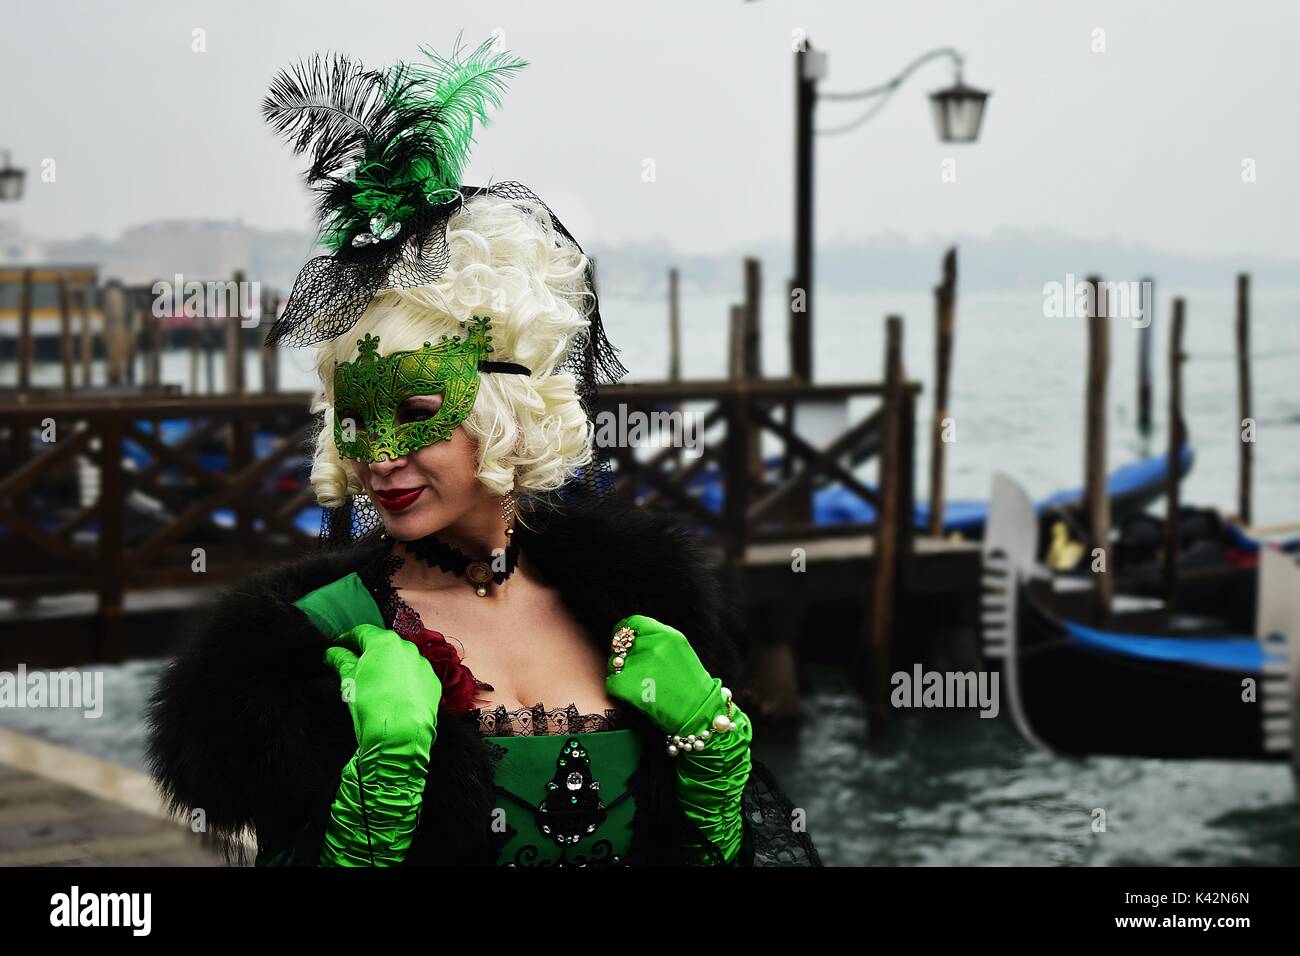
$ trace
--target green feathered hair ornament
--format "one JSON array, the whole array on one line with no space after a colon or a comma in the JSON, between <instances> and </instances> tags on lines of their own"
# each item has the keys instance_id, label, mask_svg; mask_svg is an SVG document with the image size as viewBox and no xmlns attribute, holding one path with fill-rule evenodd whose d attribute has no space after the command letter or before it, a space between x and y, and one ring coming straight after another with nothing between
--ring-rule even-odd
<instances>
[{"instance_id":1,"label":"green feathered hair ornament","mask_svg":"<svg viewBox=\"0 0 1300 956\"><path fill-rule=\"evenodd\" d=\"M399 63L385 71L368 70L342 54L318 55L278 74L261 109L271 128L289 141L295 153L312 155L306 180L317 191L322 245L334 252L350 244L359 247L393 239L424 207L446 203L456 197L472 144L475 123L486 124L489 108L500 106L507 79L527 63L507 52L494 52L491 38L463 58L459 36L450 56L445 58L428 48L420 48L427 63Z\"/></svg>"}]
</instances>

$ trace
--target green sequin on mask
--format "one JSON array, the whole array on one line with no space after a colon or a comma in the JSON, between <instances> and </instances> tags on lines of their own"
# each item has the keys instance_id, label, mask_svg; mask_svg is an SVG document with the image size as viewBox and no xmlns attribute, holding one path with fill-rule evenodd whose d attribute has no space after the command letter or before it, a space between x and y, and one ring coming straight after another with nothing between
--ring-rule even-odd
<instances>
[{"instance_id":1,"label":"green sequin on mask","mask_svg":"<svg viewBox=\"0 0 1300 956\"><path fill-rule=\"evenodd\" d=\"M351 363L336 363L334 371L335 440L340 458L371 462L402 457L434 443L450 439L455 429L465 420L474 405L480 381L479 364L492 350L489 319L476 316L468 327L466 339L446 335L437 343L426 342L421 349L378 355L379 337L370 335L359 341L359 357ZM404 402L413 396L440 394L443 400L435 413L421 420L399 422L399 413Z\"/></svg>"}]
</instances>

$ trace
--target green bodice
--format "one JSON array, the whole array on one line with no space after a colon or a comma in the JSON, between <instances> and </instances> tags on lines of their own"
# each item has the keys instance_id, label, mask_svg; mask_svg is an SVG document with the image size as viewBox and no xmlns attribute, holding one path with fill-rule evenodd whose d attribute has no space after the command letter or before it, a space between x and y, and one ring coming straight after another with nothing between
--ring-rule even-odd
<instances>
[{"instance_id":1,"label":"green bodice","mask_svg":"<svg viewBox=\"0 0 1300 956\"><path fill-rule=\"evenodd\" d=\"M492 829L503 841L497 863L509 866L536 865L550 866L623 865L631 842L631 824L635 809L632 778L639 764L642 744L632 728L559 735L483 737L499 758L495 770L496 804Z\"/></svg>"}]
</instances>

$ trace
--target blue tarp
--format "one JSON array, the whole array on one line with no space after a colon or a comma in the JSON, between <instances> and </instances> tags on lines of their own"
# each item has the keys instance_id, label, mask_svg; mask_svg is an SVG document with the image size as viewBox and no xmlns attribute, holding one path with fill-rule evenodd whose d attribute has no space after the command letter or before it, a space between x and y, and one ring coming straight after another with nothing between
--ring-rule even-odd
<instances>
[{"instance_id":1,"label":"blue tarp","mask_svg":"<svg viewBox=\"0 0 1300 956\"><path fill-rule=\"evenodd\" d=\"M1070 640L1082 646L1115 654L1144 659L1176 662L1210 668L1258 673L1262 671L1265 661L1281 661L1277 655L1265 655L1259 641L1249 636L1231 636L1196 638L1155 637L1102 631L1069 621L1063 622Z\"/></svg>"},{"instance_id":2,"label":"blue tarp","mask_svg":"<svg viewBox=\"0 0 1300 956\"><path fill-rule=\"evenodd\" d=\"M837 485L815 492L813 502L814 521L819 524L872 523L875 519L875 508L841 485ZM1163 481L1166 471L1167 457L1162 454L1139 460L1116 469L1107 479L1111 497L1129 494ZM957 500L944 503L944 528L946 533L976 534L982 530L987 520L989 506L987 501ZM1038 511L1071 505L1083 499L1083 491L1076 488L1055 493L1035 505ZM716 481L707 486L702 500L711 508L721 511L723 494ZM925 529L929 524L929 502L917 502L914 511L915 526ZM1190 446L1185 446L1180 457L1183 470L1191 468L1193 452Z\"/></svg>"}]
</instances>

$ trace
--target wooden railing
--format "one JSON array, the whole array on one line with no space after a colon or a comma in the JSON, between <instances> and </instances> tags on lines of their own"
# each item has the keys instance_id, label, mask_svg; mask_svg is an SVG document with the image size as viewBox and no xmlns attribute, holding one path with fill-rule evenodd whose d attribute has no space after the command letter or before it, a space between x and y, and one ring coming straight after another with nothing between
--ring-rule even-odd
<instances>
[{"instance_id":1,"label":"wooden railing","mask_svg":"<svg viewBox=\"0 0 1300 956\"><path fill-rule=\"evenodd\" d=\"M884 384L805 385L783 380L767 380L640 384L602 387L597 409L608 414L652 413L680 409L684 403L702 404L700 434L705 437L700 455L688 461L679 447L660 447L648 455L626 445L606 448L616 463L618 496L646 507L664 507L687 513L704 533L716 536L733 557L741 555L748 543L873 532L876 522L813 526L811 519L811 496L816 487L837 482L879 512L882 496L855 476L851 468L879 455L887 406L885 402L821 447L815 447L790 424L789 410L799 402L886 396ZM908 519L899 523L910 530L913 507L913 436L917 385L900 383L897 406L901 476L897 511ZM770 476L759 463L758 449L765 431L780 439L782 473ZM694 480L710 473L722 483L722 510L712 509L689 489Z\"/></svg>"},{"instance_id":2,"label":"wooden railing","mask_svg":"<svg viewBox=\"0 0 1300 956\"><path fill-rule=\"evenodd\" d=\"M0 405L0 594L21 598L40 594L90 590L98 594L101 615L119 611L126 589L194 585L200 566L206 575L223 578L238 575L274 559L298 553L314 536L294 526L294 518L315 500L305 481L290 490L277 482L291 483L295 456L306 456L316 424L306 392L268 396L190 397L133 396L94 401L72 397ZM256 454L255 437L259 432L275 436L265 454ZM158 429L163 421L178 422L178 432L166 441ZM206 467L201 457L215 451L222 456L218 467ZM228 513L229 521L218 521L215 513ZM301 458L296 476L306 478Z\"/></svg>"}]
</instances>

